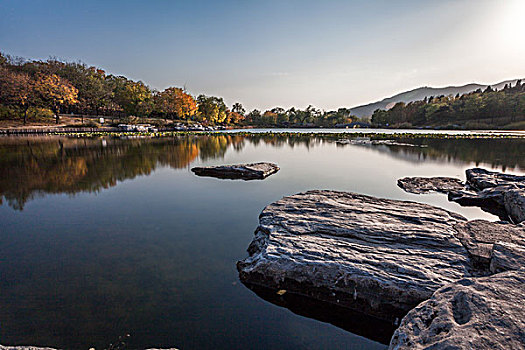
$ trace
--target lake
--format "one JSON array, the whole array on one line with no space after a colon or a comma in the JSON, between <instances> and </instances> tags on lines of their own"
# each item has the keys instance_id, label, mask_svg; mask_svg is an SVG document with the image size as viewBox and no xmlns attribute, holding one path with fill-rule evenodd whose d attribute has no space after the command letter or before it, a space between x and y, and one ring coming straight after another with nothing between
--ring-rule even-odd
<instances>
[{"instance_id":1,"label":"lake","mask_svg":"<svg viewBox=\"0 0 525 350\"><path fill-rule=\"evenodd\" d=\"M261 211L266 205L284 196L311 189L334 189L396 199L413 200L439 206L460 213L470 219L481 218L497 220L495 216L474 208L461 207L440 194L416 195L406 193L396 186L396 179L407 176L453 176L465 179L464 170L475 166L520 174L525 172L525 138L478 139L411 138L400 140L413 146L336 143L337 138L319 135L295 135L278 136L261 133L249 136L229 135L189 135L155 138L2 137L0 144L0 343L48 346L70 349L105 348L129 333L128 348L173 347L184 349L311 349L343 348L350 349L385 349L391 329L378 327L361 315L326 308L292 296L281 299L261 291L255 293L239 282L235 265L238 260L244 259ZM281 170L263 181L240 181L198 177L189 170L194 166L239 163L258 161L277 162Z\"/></svg>"}]
</instances>

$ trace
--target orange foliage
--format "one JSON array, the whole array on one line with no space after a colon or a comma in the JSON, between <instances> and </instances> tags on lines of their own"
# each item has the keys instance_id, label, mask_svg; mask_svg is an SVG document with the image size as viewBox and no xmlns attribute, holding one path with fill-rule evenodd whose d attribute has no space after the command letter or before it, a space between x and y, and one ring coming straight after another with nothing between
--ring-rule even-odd
<instances>
[{"instance_id":1,"label":"orange foliage","mask_svg":"<svg viewBox=\"0 0 525 350\"><path fill-rule=\"evenodd\" d=\"M194 115L197 110L197 105L195 99L180 88L171 87L166 89L155 97L155 101L157 110L162 112L169 116L184 119Z\"/></svg>"}]
</instances>

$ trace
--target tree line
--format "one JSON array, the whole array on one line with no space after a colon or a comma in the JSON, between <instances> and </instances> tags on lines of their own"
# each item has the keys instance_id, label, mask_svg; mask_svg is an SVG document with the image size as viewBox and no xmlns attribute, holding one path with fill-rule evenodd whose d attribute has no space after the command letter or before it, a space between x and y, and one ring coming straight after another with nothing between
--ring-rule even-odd
<instances>
[{"instance_id":1,"label":"tree line","mask_svg":"<svg viewBox=\"0 0 525 350\"><path fill-rule=\"evenodd\" d=\"M423 100L409 103L398 102L390 110L375 110L371 120L373 125L380 127L445 127L452 128L457 127L471 129L501 127L521 129L525 129L525 85L519 79L514 86L506 84L503 89L498 91L489 86L484 90L479 89L467 94L452 96L432 96Z\"/></svg>"},{"instance_id":2,"label":"tree line","mask_svg":"<svg viewBox=\"0 0 525 350\"><path fill-rule=\"evenodd\" d=\"M169 87L161 91L154 90L141 81L135 81L122 76L107 74L104 70L78 62L66 62L53 58L44 61L28 60L0 53L0 119L16 119L25 121L38 116L54 118L58 125L61 114L115 117L120 121L129 121L128 117L149 118L172 121L197 122L207 125L228 125L266 127L337 127L370 122L367 118L360 119L352 114L350 109L342 108L332 111L320 110L311 105L303 110L293 107L287 110L277 107L264 111L254 110L247 112L240 102L228 107L221 97L201 95L193 96L182 87ZM371 119L372 126L381 127L450 127L473 128L506 127L525 128L525 85L519 81L513 87L509 84L498 92L490 87L483 91L478 90L468 94L452 96L436 96L409 103L398 102L389 110L376 110Z\"/></svg>"},{"instance_id":3,"label":"tree line","mask_svg":"<svg viewBox=\"0 0 525 350\"><path fill-rule=\"evenodd\" d=\"M248 113L240 103L235 103L229 108L221 97L201 95L194 97L183 88L170 86L162 91L152 89L142 81L134 81L125 77L108 74L102 69L79 62L66 62L53 58L44 61L28 60L0 53L0 119L22 119L25 124L29 116L40 115L54 116L57 124L60 114L103 116L123 118L132 116L139 117L161 118L174 121L192 121L209 124L268 126L316 126L331 127L356 121L358 118L350 114L350 110L343 108L336 111L322 111L311 106L303 110L292 108L285 110L279 107L262 112L255 109Z\"/></svg>"}]
</instances>

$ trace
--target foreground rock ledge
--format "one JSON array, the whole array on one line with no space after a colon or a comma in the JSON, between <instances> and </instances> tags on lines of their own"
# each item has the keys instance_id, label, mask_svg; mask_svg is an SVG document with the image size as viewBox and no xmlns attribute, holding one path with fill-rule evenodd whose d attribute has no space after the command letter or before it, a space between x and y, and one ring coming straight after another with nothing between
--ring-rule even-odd
<instances>
[{"instance_id":1,"label":"foreground rock ledge","mask_svg":"<svg viewBox=\"0 0 525 350\"><path fill-rule=\"evenodd\" d=\"M471 266L468 253L456 237L453 226L467 220L460 215L429 205L412 202L383 199L352 193L332 191L309 191L284 198L266 207L261 214L254 238L248 249L249 257L237 263L241 281L271 288L280 289L359 310L365 313L393 321L403 315L422 301L430 298L433 292L444 285L469 275Z\"/></svg>"},{"instance_id":2,"label":"foreground rock ledge","mask_svg":"<svg viewBox=\"0 0 525 350\"><path fill-rule=\"evenodd\" d=\"M424 302L407 314L392 338L390 345L390 350L445 349L525 349L525 280L525 270L518 270L481 278L465 278L438 290L429 300Z\"/></svg>"},{"instance_id":3,"label":"foreground rock ledge","mask_svg":"<svg viewBox=\"0 0 525 350\"><path fill-rule=\"evenodd\" d=\"M246 180L263 179L280 170L280 169L275 163L259 162L259 163L228 165L204 167L195 167L191 169L196 175L214 177L224 179L241 179Z\"/></svg>"}]
</instances>

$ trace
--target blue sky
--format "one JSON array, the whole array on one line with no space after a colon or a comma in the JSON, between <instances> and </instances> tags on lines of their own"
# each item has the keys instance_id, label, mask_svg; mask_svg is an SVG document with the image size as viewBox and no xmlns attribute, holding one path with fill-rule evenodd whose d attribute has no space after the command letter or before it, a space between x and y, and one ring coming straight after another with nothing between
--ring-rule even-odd
<instances>
[{"instance_id":1,"label":"blue sky","mask_svg":"<svg viewBox=\"0 0 525 350\"><path fill-rule=\"evenodd\" d=\"M45 59L51 56L98 66L109 72L144 81L153 88L160 89L170 86L184 86L194 95L202 93L223 96L228 104L239 101L249 108L265 109L275 106L305 108L309 103L324 109L348 107L377 100L414 87L457 85L471 82L492 83L513 78L525 77L525 25L523 19L525 4L524 0L360 1L143 1L126 0L112 1L0 0L0 50L8 54L34 59Z\"/></svg>"}]
</instances>

